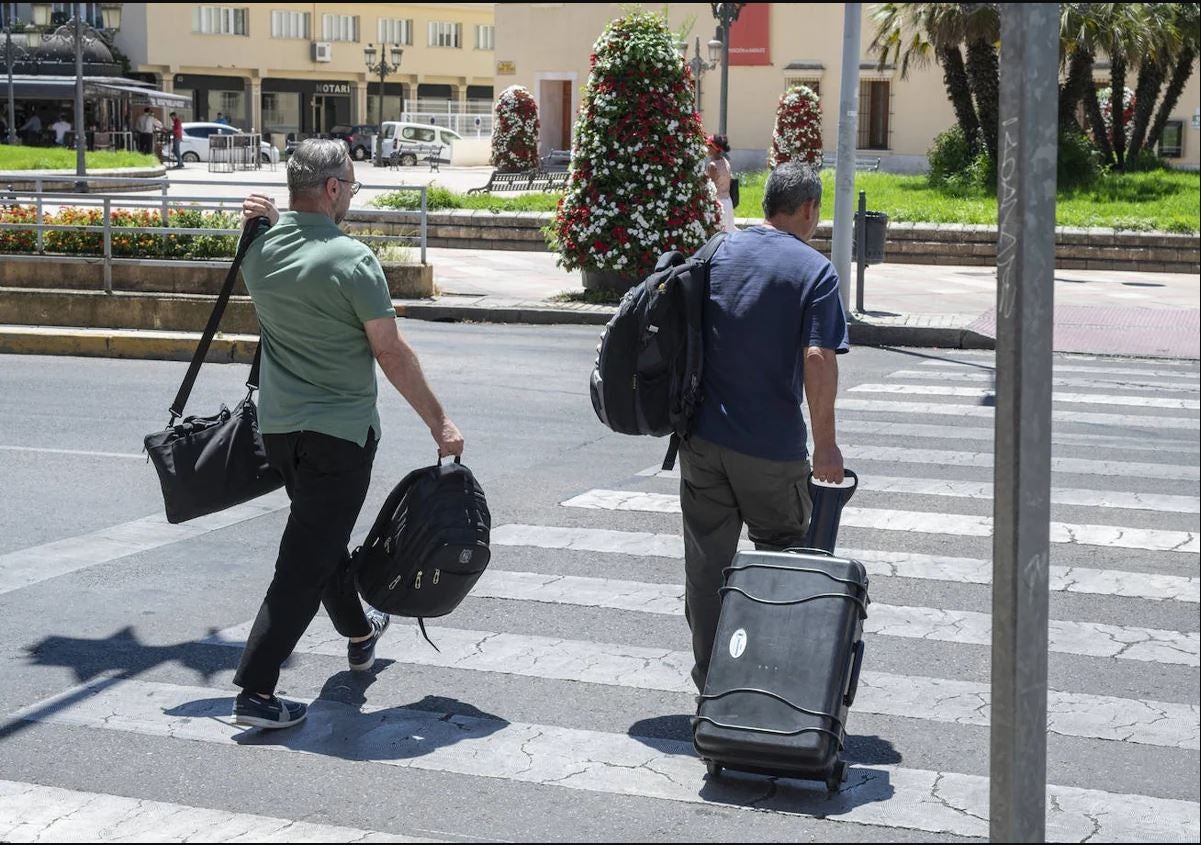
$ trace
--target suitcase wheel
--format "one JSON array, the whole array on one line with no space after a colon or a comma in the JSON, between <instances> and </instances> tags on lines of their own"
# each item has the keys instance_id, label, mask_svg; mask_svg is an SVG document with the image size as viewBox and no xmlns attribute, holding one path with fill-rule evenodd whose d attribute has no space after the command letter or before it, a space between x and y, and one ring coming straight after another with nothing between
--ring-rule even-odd
<instances>
[{"instance_id":1,"label":"suitcase wheel","mask_svg":"<svg viewBox=\"0 0 1201 845\"><path fill-rule=\"evenodd\" d=\"M841 789L841 785L846 780L849 767L847 763L839 761L834 767L831 773L826 780L826 785L828 793L832 795L838 793Z\"/></svg>"},{"instance_id":2,"label":"suitcase wheel","mask_svg":"<svg viewBox=\"0 0 1201 845\"><path fill-rule=\"evenodd\" d=\"M724 767L719 763L709 760L705 761L706 766L707 778L711 780L715 780L720 777Z\"/></svg>"}]
</instances>

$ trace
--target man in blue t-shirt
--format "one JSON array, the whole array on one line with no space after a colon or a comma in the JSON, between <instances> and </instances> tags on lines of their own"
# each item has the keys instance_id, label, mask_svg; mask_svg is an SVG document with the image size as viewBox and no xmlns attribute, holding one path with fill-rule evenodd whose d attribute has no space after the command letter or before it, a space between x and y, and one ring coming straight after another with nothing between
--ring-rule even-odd
<instances>
[{"instance_id":1,"label":"man in blue t-shirt","mask_svg":"<svg viewBox=\"0 0 1201 845\"><path fill-rule=\"evenodd\" d=\"M822 185L818 173L807 165L788 162L776 168L767 180L763 202L765 223L729 235L711 262L709 299L705 307L703 399L690 436L680 447L681 495L686 562L686 613L693 637L694 681L703 692L718 621L723 571L733 560L744 521L757 548L780 549L803 544L811 511L806 482L811 467L801 403L807 395L813 431L812 471L817 479L835 483L843 481L843 460L835 437L836 354L848 351L847 324L839 293L839 280L830 262L808 244L820 218Z\"/></svg>"}]
</instances>

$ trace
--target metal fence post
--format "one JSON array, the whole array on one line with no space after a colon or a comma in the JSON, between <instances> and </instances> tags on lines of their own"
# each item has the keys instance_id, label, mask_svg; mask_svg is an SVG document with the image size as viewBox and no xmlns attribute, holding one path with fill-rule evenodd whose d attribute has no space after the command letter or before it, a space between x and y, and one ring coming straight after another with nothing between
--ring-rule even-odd
<instances>
[{"instance_id":1,"label":"metal fence post","mask_svg":"<svg viewBox=\"0 0 1201 845\"><path fill-rule=\"evenodd\" d=\"M111 198L105 197L103 201L103 277L105 293L112 294L112 237Z\"/></svg>"},{"instance_id":2,"label":"metal fence post","mask_svg":"<svg viewBox=\"0 0 1201 845\"><path fill-rule=\"evenodd\" d=\"M36 212L37 218L36 237L37 251L39 255L44 252L44 229L42 189L41 180L35 180L36 198Z\"/></svg>"},{"instance_id":3,"label":"metal fence post","mask_svg":"<svg viewBox=\"0 0 1201 845\"><path fill-rule=\"evenodd\" d=\"M1000 126L999 130L996 384L990 766L990 838L998 842L1036 842L1045 840L1050 486L1054 244L1056 188L1059 4L1001 4Z\"/></svg>"},{"instance_id":4,"label":"metal fence post","mask_svg":"<svg viewBox=\"0 0 1201 845\"><path fill-rule=\"evenodd\" d=\"M169 183L164 179L161 186L161 226L166 229L169 225L169 200L168 195ZM168 233L162 233L161 240L164 252L165 253L168 240Z\"/></svg>"},{"instance_id":5,"label":"metal fence post","mask_svg":"<svg viewBox=\"0 0 1201 845\"><path fill-rule=\"evenodd\" d=\"M426 264L428 211L427 206L427 189L422 185L420 197L421 208L420 229L420 247L421 265Z\"/></svg>"}]
</instances>

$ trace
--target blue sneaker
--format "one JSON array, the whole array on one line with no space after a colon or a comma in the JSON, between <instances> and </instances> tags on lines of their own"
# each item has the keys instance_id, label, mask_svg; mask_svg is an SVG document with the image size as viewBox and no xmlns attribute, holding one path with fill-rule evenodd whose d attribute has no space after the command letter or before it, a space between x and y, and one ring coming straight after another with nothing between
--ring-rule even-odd
<instances>
[{"instance_id":1,"label":"blue sneaker","mask_svg":"<svg viewBox=\"0 0 1201 845\"><path fill-rule=\"evenodd\" d=\"M233 711L234 723L239 726L272 729L291 727L303 721L307 715L308 705L302 703L285 701L273 696L269 700L250 693L242 692L236 698Z\"/></svg>"},{"instance_id":2,"label":"blue sneaker","mask_svg":"<svg viewBox=\"0 0 1201 845\"><path fill-rule=\"evenodd\" d=\"M373 634L369 639L358 642L348 642L348 660L351 671L368 671L373 667L375 658L374 653L377 644L390 623L390 615L369 607L366 614L367 618L373 629Z\"/></svg>"}]
</instances>

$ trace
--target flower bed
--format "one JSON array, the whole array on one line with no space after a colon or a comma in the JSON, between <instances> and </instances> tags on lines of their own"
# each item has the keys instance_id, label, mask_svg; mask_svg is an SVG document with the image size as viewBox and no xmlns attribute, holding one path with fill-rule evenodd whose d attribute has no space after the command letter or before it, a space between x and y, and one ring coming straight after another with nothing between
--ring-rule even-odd
<instances>
[{"instance_id":1,"label":"flower bed","mask_svg":"<svg viewBox=\"0 0 1201 845\"><path fill-rule=\"evenodd\" d=\"M538 168L538 140L540 125L536 102L528 90L521 86L513 85L501 92L494 107L495 125L492 138L491 166L503 172L520 172Z\"/></svg>"}]
</instances>

